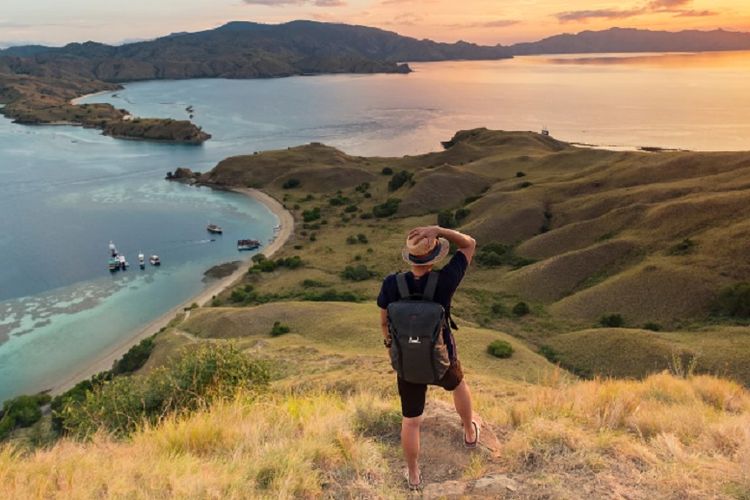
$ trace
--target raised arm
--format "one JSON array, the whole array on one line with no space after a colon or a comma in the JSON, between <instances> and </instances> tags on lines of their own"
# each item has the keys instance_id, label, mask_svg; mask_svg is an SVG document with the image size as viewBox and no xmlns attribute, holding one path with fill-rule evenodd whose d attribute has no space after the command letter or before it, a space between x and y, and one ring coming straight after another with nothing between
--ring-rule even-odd
<instances>
[{"instance_id":1,"label":"raised arm","mask_svg":"<svg viewBox=\"0 0 750 500\"><path fill-rule=\"evenodd\" d=\"M468 263L471 263L476 247L476 241L473 237L451 229L443 228L439 226L427 226L413 229L409 234L409 238L427 238L434 239L441 236L458 247L458 251L464 253Z\"/></svg>"}]
</instances>

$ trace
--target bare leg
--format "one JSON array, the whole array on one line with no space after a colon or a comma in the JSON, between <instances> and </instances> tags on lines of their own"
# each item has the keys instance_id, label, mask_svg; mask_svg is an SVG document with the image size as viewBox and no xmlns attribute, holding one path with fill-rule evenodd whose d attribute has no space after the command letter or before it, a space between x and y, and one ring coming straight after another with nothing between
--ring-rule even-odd
<instances>
[{"instance_id":1,"label":"bare leg","mask_svg":"<svg viewBox=\"0 0 750 500\"><path fill-rule=\"evenodd\" d=\"M420 428L422 421L422 416L411 418L403 417L402 423L401 436L402 447L407 464L409 476L409 482L412 484L419 484L419 470L418 461L420 449Z\"/></svg>"},{"instance_id":2,"label":"bare leg","mask_svg":"<svg viewBox=\"0 0 750 500\"><path fill-rule=\"evenodd\" d=\"M471 424L474 418L472 406L471 392L465 381L462 381L453 392L454 406L462 421L465 437L468 442L472 442L476 440L476 434L474 426Z\"/></svg>"}]
</instances>

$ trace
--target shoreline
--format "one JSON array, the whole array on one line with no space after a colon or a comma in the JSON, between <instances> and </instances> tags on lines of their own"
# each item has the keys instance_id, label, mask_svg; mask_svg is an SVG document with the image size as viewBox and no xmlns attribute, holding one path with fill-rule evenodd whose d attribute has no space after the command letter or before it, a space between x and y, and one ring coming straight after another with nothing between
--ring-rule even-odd
<instances>
[{"instance_id":1,"label":"shoreline","mask_svg":"<svg viewBox=\"0 0 750 500\"><path fill-rule=\"evenodd\" d=\"M69 103L72 105L79 105L79 101L86 98L106 94L113 92L115 92L112 90L101 90L103 91L99 91L86 94L76 97L70 100Z\"/></svg>"},{"instance_id":2,"label":"shoreline","mask_svg":"<svg viewBox=\"0 0 750 500\"><path fill-rule=\"evenodd\" d=\"M146 338L158 333L160 329L165 327L173 320L175 316L194 303L203 306L212 300L214 296L222 292L244 276L252 265L252 258L247 258L230 276L210 282L201 293L172 308L140 329L132 336L68 376L43 390L53 396L63 393L82 381L88 379L98 373L111 369L115 361L119 359L131 348ZM250 197L262 204L274 215L281 227L272 242L260 252L269 258L283 248L292 235L294 227L294 219L292 214L284 208L283 204L270 195L257 189L247 188L227 189L229 190Z\"/></svg>"}]
</instances>

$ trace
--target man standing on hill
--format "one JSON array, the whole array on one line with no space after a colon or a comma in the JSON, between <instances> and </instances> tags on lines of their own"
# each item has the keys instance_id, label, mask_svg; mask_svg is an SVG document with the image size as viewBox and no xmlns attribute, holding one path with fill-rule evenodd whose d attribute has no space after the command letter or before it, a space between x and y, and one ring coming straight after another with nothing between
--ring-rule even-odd
<instances>
[{"instance_id":1,"label":"man standing on hill","mask_svg":"<svg viewBox=\"0 0 750 500\"><path fill-rule=\"evenodd\" d=\"M393 274L385 278L377 302L381 310L381 325L385 346L390 350L392 363L398 374L397 381L403 416L401 434L402 445L408 469L407 481L411 489L420 489L423 477L418 464L420 446L420 430L428 385L435 385L452 392L455 408L463 423L464 445L468 448L475 448L479 440L479 429L474 419L470 390L464 379L451 329L450 309L453 295L462 280L475 252L476 242L473 238L457 231L434 226L416 228L409 232L401 255L411 268L410 272ZM451 242L459 249L446 265L438 271L433 271L433 266L447 256Z\"/></svg>"}]
</instances>

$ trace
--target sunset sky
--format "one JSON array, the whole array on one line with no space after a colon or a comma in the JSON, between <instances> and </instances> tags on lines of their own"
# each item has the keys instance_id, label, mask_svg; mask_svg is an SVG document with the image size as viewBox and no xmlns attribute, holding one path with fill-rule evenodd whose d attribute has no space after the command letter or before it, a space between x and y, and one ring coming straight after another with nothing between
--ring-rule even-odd
<instances>
[{"instance_id":1,"label":"sunset sky","mask_svg":"<svg viewBox=\"0 0 750 500\"><path fill-rule=\"evenodd\" d=\"M33 42L60 44L72 41L94 40L111 43L154 37L178 31L194 31L212 28L231 20L244 20L272 23L303 19L361 24L379 27L411 36L446 41L466 40L484 44L509 43L534 40L563 32L576 32L588 29L603 29L614 26L671 30L723 28L729 30L750 31L750 0L426 0L129 0L125 2L104 0L0 0L0 43L4 45Z\"/></svg>"}]
</instances>

